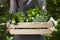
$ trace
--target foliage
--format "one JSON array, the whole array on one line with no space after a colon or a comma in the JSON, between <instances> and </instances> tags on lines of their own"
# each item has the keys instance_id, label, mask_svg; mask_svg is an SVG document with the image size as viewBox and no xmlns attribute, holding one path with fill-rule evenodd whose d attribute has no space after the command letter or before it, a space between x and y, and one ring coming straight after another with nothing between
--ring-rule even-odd
<instances>
[{"instance_id":1,"label":"foliage","mask_svg":"<svg viewBox=\"0 0 60 40\"><path fill-rule=\"evenodd\" d=\"M44 19L46 22L48 18L47 17L47 13L44 13L37 5L34 9L30 9L26 11L27 13L27 18L28 22L32 22L30 21L37 22L44 22Z\"/></svg>"},{"instance_id":2,"label":"foliage","mask_svg":"<svg viewBox=\"0 0 60 40\"><path fill-rule=\"evenodd\" d=\"M15 24L19 22L45 22L49 19L48 18L46 14L48 13L44 13L37 5L35 8L27 10L26 12L27 16L26 14L25 16L23 12L18 12L14 14L13 13L11 17L13 18L10 18L11 22L11 23Z\"/></svg>"},{"instance_id":3,"label":"foliage","mask_svg":"<svg viewBox=\"0 0 60 40\"><path fill-rule=\"evenodd\" d=\"M9 5L7 1L9 0L3 0L5 1L1 0L0 1L0 23L5 23L10 20L11 20L11 22L13 25L16 21L16 23L21 22L29 22L33 21L36 22L40 20L41 18L42 21L47 21L49 18L50 17L52 16L55 20L59 19L60 21L59 17L60 13L60 0L46 0L47 4L46 2L47 6L46 4L47 11L47 14L42 12L41 9L37 8L37 7L33 9L28 9L30 10L26 11L27 13L26 18L24 14L19 12L15 14L13 14L13 15L8 13ZM13 40L13 36L12 38L11 36L7 31L6 25L2 26L1 24L0 26L0 40ZM46 36L46 39L44 40L60 40L60 22L59 20L57 27L56 25L56 29L59 31L55 32L55 30L52 35L52 37ZM46 15L47 15L47 16L46 17ZM45 19L46 19L47 20L45 20Z\"/></svg>"},{"instance_id":4,"label":"foliage","mask_svg":"<svg viewBox=\"0 0 60 40\"><path fill-rule=\"evenodd\" d=\"M24 22L25 18L25 14L24 16L23 12L17 12L16 14L12 14L11 18L12 17L10 20L11 20L11 22L12 24L14 20L15 22L15 24L19 22Z\"/></svg>"},{"instance_id":5,"label":"foliage","mask_svg":"<svg viewBox=\"0 0 60 40\"><path fill-rule=\"evenodd\" d=\"M7 32L6 34L6 29L5 25L3 26L4 25L0 25L0 40L6 40Z\"/></svg>"},{"instance_id":6,"label":"foliage","mask_svg":"<svg viewBox=\"0 0 60 40\"><path fill-rule=\"evenodd\" d=\"M46 0L47 3L45 4L47 4L46 9L47 7L47 12L49 17L53 17L56 21L57 20L59 19L60 21L59 17L60 19L59 15L60 17L60 5L59 7L60 3L60 0ZM52 37L47 36L46 39L47 40L60 40L60 30L59 32L60 28L60 22L58 20L58 25L55 27L58 31L57 32L55 31L53 32Z\"/></svg>"},{"instance_id":7,"label":"foliage","mask_svg":"<svg viewBox=\"0 0 60 40\"><path fill-rule=\"evenodd\" d=\"M60 19L59 19L58 23L59 24L54 27L58 30L57 31L53 31L52 34L51 38L50 36L46 36L45 40L60 40Z\"/></svg>"},{"instance_id":8,"label":"foliage","mask_svg":"<svg viewBox=\"0 0 60 40\"><path fill-rule=\"evenodd\" d=\"M0 16L5 15L5 12L8 11L8 7L9 9L7 2L7 0L0 0Z\"/></svg>"},{"instance_id":9,"label":"foliage","mask_svg":"<svg viewBox=\"0 0 60 40\"><path fill-rule=\"evenodd\" d=\"M56 26L57 32L54 32L52 38L54 40L60 40L60 19L58 22L58 25Z\"/></svg>"},{"instance_id":10,"label":"foliage","mask_svg":"<svg viewBox=\"0 0 60 40\"><path fill-rule=\"evenodd\" d=\"M47 4L46 2L47 5L46 6L48 15L51 16L56 20L59 18L60 12L60 0L46 0Z\"/></svg>"}]
</instances>

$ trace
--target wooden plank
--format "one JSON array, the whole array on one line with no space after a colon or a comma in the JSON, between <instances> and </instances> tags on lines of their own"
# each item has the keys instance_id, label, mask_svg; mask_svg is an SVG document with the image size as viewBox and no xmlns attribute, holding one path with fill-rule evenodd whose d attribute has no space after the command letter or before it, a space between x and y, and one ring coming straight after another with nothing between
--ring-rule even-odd
<instances>
[{"instance_id":1,"label":"wooden plank","mask_svg":"<svg viewBox=\"0 0 60 40\"><path fill-rule=\"evenodd\" d=\"M42 35L47 34L51 34L52 32L52 30L48 29L10 29L9 33L10 31L10 34L15 35L26 35L37 34L41 34Z\"/></svg>"},{"instance_id":2,"label":"wooden plank","mask_svg":"<svg viewBox=\"0 0 60 40\"><path fill-rule=\"evenodd\" d=\"M47 28L51 28L53 26L51 22L25 22L21 23L18 23L18 25L14 25L10 24L10 28L45 28L43 27Z\"/></svg>"}]
</instances>

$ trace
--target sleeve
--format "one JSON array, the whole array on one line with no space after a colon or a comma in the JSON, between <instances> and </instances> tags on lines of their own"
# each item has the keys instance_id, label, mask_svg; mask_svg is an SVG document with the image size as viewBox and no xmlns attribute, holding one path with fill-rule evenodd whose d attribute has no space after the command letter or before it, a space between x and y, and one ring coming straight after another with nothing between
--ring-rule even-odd
<instances>
[{"instance_id":1,"label":"sleeve","mask_svg":"<svg viewBox=\"0 0 60 40\"><path fill-rule=\"evenodd\" d=\"M17 8L16 1L17 0L10 0L10 6L9 13L16 13Z\"/></svg>"},{"instance_id":2,"label":"sleeve","mask_svg":"<svg viewBox=\"0 0 60 40\"><path fill-rule=\"evenodd\" d=\"M46 7L46 0L38 0L39 6L42 10L43 12L47 12Z\"/></svg>"},{"instance_id":3,"label":"sleeve","mask_svg":"<svg viewBox=\"0 0 60 40\"><path fill-rule=\"evenodd\" d=\"M46 0L42 0L41 3L42 1L42 8L43 12L47 12L46 7Z\"/></svg>"}]
</instances>

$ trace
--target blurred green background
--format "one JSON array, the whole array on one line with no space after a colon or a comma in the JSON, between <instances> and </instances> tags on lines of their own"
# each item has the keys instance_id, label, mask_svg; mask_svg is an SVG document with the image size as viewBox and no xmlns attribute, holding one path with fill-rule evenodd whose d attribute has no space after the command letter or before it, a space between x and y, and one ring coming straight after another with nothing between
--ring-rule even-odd
<instances>
[{"instance_id":1,"label":"blurred green background","mask_svg":"<svg viewBox=\"0 0 60 40\"><path fill-rule=\"evenodd\" d=\"M46 4L47 14L47 18L46 15L37 7L36 7L33 9L28 10L27 13L27 17L25 18L21 18L23 17L20 13L19 15L19 11L18 14L14 14L14 17L11 13L10 15L8 11L9 11L9 0L0 0L0 24L3 23L5 23L9 20L11 20L12 25L14 22L12 21L19 22L29 21L29 22L33 20L34 21L38 19L35 17L42 16L38 18L44 17L42 18L46 17L46 22L47 20L48 22L48 18L52 17L56 20L59 20L58 23L59 24L54 27L58 30L57 31L53 31L52 36L53 37L49 36L47 36L46 35L45 40L60 40L60 0L46 0ZM7 30L6 25L0 25L0 40L13 40L13 36L8 33ZM44 21L45 21L45 20L41 19ZM33 19L36 18L35 20ZM39 18L38 20L40 20ZM34 14L35 13L37 14ZM40 14L39 15L39 13L40 13ZM32 15L31 16L31 14L32 14ZM16 19L17 19L17 20L16 21Z\"/></svg>"}]
</instances>

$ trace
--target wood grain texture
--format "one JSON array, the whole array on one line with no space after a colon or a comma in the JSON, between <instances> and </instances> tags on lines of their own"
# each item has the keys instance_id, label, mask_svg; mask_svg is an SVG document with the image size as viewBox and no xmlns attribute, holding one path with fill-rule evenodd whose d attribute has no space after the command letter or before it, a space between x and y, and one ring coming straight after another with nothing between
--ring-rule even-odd
<instances>
[{"instance_id":1,"label":"wood grain texture","mask_svg":"<svg viewBox=\"0 0 60 40\"><path fill-rule=\"evenodd\" d=\"M42 28L46 27L47 28L51 28L53 26L51 22L26 22L22 23L18 23L18 25L14 25L10 24L10 28Z\"/></svg>"},{"instance_id":2,"label":"wood grain texture","mask_svg":"<svg viewBox=\"0 0 60 40\"><path fill-rule=\"evenodd\" d=\"M50 29L53 25L53 23L51 22L24 22L22 23L18 23L18 25L14 25L10 24L9 30L10 34L15 35L25 35L38 34L44 35L47 34L51 34L52 32L52 30ZM36 28L40 28L38 29L37 30ZM36 29L32 29L33 28L34 28ZM22 28L22 29L21 30L21 28ZM29 29L28 30L28 28L29 28ZM44 29L41 29L42 28ZM48 29L45 29L46 28Z\"/></svg>"},{"instance_id":3,"label":"wood grain texture","mask_svg":"<svg viewBox=\"0 0 60 40\"><path fill-rule=\"evenodd\" d=\"M10 34L15 35L28 35L39 34L43 35L47 34L51 34L52 32L52 30L48 29L11 29L10 32Z\"/></svg>"}]
</instances>

